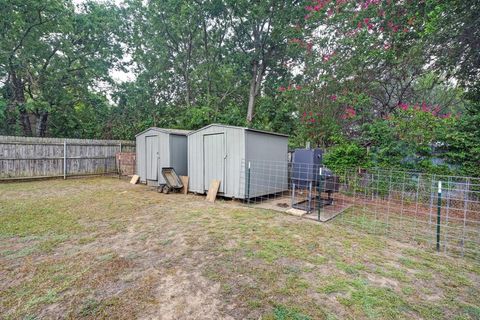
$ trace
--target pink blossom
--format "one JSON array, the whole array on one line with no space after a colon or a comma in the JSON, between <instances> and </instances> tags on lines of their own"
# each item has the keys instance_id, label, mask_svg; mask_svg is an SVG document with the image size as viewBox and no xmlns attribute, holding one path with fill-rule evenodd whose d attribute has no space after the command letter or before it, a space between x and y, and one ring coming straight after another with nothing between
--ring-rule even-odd
<instances>
[{"instance_id":1,"label":"pink blossom","mask_svg":"<svg viewBox=\"0 0 480 320\"><path fill-rule=\"evenodd\" d=\"M307 51L310 52L311 52L313 47L313 43L312 42L308 42L310 43L307 43Z\"/></svg>"},{"instance_id":2,"label":"pink blossom","mask_svg":"<svg viewBox=\"0 0 480 320\"><path fill-rule=\"evenodd\" d=\"M334 102L337 100L337 96L334 94L330 96L330 100Z\"/></svg>"},{"instance_id":3,"label":"pink blossom","mask_svg":"<svg viewBox=\"0 0 480 320\"><path fill-rule=\"evenodd\" d=\"M409 108L408 104L400 102L399 103L399 108L405 111L409 109Z\"/></svg>"},{"instance_id":4,"label":"pink blossom","mask_svg":"<svg viewBox=\"0 0 480 320\"><path fill-rule=\"evenodd\" d=\"M303 88L299 85L297 85L296 88L296 90L300 90Z\"/></svg>"},{"instance_id":5,"label":"pink blossom","mask_svg":"<svg viewBox=\"0 0 480 320\"><path fill-rule=\"evenodd\" d=\"M429 109L425 101L423 101L422 104L422 111L425 112L429 112Z\"/></svg>"},{"instance_id":6,"label":"pink blossom","mask_svg":"<svg viewBox=\"0 0 480 320\"><path fill-rule=\"evenodd\" d=\"M342 118L345 119L347 119L352 118L356 116L356 112L354 108L350 106L346 108L345 113Z\"/></svg>"},{"instance_id":7,"label":"pink blossom","mask_svg":"<svg viewBox=\"0 0 480 320\"><path fill-rule=\"evenodd\" d=\"M281 92L287 91L285 90L287 89L283 86L281 86L277 89Z\"/></svg>"}]
</instances>

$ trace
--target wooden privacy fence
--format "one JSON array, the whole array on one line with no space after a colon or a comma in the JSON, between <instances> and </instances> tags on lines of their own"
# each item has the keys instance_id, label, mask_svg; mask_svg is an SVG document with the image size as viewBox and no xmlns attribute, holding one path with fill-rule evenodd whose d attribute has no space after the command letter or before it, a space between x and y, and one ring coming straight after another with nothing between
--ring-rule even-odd
<instances>
[{"instance_id":1,"label":"wooden privacy fence","mask_svg":"<svg viewBox=\"0 0 480 320\"><path fill-rule=\"evenodd\" d=\"M135 152L135 141L109 140L67 139L57 138L17 137L11 136L0 136L0 180L47 177L63 177L96 174L117 173L115 155L120 152Z\"/></svg>"}]
</instances>

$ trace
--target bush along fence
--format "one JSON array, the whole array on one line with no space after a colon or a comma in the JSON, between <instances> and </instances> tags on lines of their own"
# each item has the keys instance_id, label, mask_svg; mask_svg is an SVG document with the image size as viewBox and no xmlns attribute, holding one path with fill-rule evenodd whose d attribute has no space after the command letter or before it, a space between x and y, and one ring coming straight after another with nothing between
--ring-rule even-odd
<instances>
[{"instance_id":1,"label":"bush along fence","mask_svg":"<svg viewBox=\"0 0 480 320\"><path fill-rule=\"evenodd\" d=\"M70 139L52 138L0 136L0 180L28 179L33 178L82 176L84 175L118 173L116 154L120 152L135 152L135 141L105 140Z\"/></svg>"},{"instance_id":2,"label":"bush along fence","mask_svg":"<svg viewBox=\"0 0 480 320\"><path fill-rule=\"evenodd\" d=\"M290 212L311 219L335 224L369 233L384 235L400 241L405 241L451 255L466 256L480 261L480 178L437 175L381 169L351 169L334 172L320 166L287 163L281 162L276 163L252 160L243 162L242 169L241 187L252 194L246 202L252 205L264 208ZM269 191L258 197L250 191L258 188ZM283 185L287 174L288 186Z\"/></svg>"}]
</instances>

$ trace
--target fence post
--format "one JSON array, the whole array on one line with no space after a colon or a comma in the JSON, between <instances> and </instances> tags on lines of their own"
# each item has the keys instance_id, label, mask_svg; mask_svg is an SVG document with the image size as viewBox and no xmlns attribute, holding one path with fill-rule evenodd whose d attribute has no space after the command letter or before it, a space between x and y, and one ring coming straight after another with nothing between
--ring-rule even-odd
<instances>
[{"instance_id":1,"label":"fence post","mask_svg":"<svg viewBox=\"0 0 480 320\"><path fill-rule=\"evenodd\" d=\"M462 247L462 257L464 257L465 245L465 233L467 216L469 196L470 186L470 179L467 179L464 192L464 207L463 214L464 212L463 220L462 239L461 243Z\"/></svg>"},{"instance_id":2,"label":"fence post","mask_svg":"<svg viewBox=\"0 0 480 320\"><path fill-rule=\"evenodd\" d=\"M118 177L120 180L121 176L121 154L119 154L114 157L116 157L115 162L116 169L118 174ZM118 162L117 160L118 157Z\"/></svg>"},{"instance_id":3,"label":"fence post","mask_svg":"<svg viewBox=\"0 0 480 320\"><path fill-rule=\"evenodd\" d=\"M247 176L247 203L250 204L250 177L251 169L251 165L250 161L248 161Z\"/></svg>"},{"instance_id":4,"label":"fence post","mask_svg":"<svg viewBox=\"0 0 480 320\"><path fill-rule=\"evenodd\" d=\"M318 195L319 199L318 204L318 221L321 221L321 208L323 204L322 201L322 193L323 189L322 180L322 167L320 167L319 170L319 178Z\"/></svg>"},{"instance_id":5,"label":"fence post","mask_svg":"<svg viewBox=\"0 0 480 320\"><path fill-rule=\"evenodd\" d=\"M64 156L63 163L64 161L63 176L64 180L66 179L67 171L67 142L65 138L64 140Z\"/></svg>"},{"instance_id":6,"label":"fence post","mask_svg":"<svg viewBox=\"0 0 480 320\"><path fill-rule=\"evenodd\" d=\"M437 211L437 215L436 242L436 248L439 253L440 250L440 233L441 215L441 211L442 191L442 181L438 181L438 192Z\"/></svg>"}]
</instances>

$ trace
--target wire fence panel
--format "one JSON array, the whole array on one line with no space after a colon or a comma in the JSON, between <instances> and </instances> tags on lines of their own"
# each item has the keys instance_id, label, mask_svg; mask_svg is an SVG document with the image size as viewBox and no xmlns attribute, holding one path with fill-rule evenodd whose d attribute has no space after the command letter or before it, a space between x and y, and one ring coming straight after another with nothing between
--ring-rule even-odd
<instances>
[{"instance_id":1,"label":"wire fence panel","mask_svg":"<svg viewBox=\"0 0 480 320\"><path fill-rule=\"evenodd\" d=\"M453 255L466 256L480 260L480 179L471 177L449 176L381 169L360 169L356 168L333 172L319 165L253 160L242 160L241 188L245 188L246 202L258 207L288 212L306 218L324 222L330 221L338 226L355 228L367 233L383 235L399 240L405 241Z\"/></svg>"}]
</instances>

